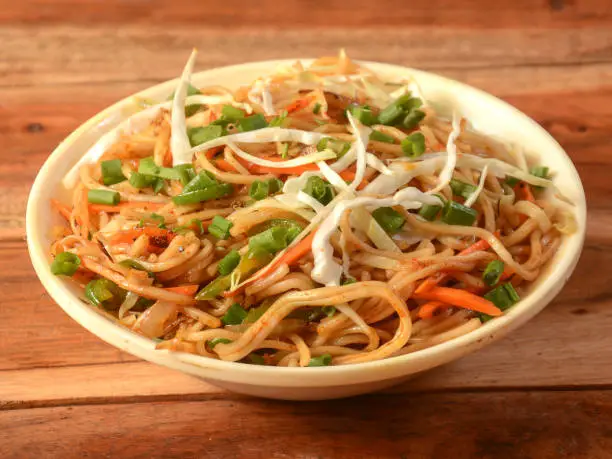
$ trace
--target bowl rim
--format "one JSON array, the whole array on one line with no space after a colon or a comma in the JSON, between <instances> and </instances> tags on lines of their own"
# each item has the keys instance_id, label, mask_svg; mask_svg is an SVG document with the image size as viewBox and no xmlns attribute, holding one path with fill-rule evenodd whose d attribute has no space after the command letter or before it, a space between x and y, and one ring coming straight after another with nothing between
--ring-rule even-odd
<instances>
[{"instance_id":1,"label":"bowl rim","mask_svg":"<svg viewBox=\"0 0 612 459\"><path fill-rule=\"evenodd\" d=\"M371 61L356 61L375 71L409 75L436 80L453 88L454 92L466 90L488 103L498 107L503 107L517 117L528 123L534 132L546 139L557 151L559 161L576 182L576 216L579 228L577 232L564 240L559 250L564 252L564 256L559 258L559 251L554 257L558 262L548 276L558 278L538 286L504 315L484 324L472 332L420 351L370 362L324 367L272 367L225 361L186 353L154 350L154 341L137 334L111 320L82 301L67 288L67 280L51 275L48 265L47 249L40 244L33 244L39 232L43 230L37 210L48 201L45 191L46 177L75 141L132 102L134 97L143 97L147 94L177 85L178 78L159 83L122 99L94 115L78 127L61 142L48 157L38 173L29 194L26 215L26 235L30 257L40 281L56 303L83 327L110 344L147 360L194 374L189 367L194 366L201 370L219 370L223 372L232 372L243 377L254 376L301 376L301 381L324 386L327 380L354 375L417 362L436 361L444 363L461 355L456 350L470 347L474 351L496 335L500 337L526 322L544 308L557 294L570 276L578 261L586 233L586 202L582 183L574 165L565 151L547 131L527 115L501 99L472 86L437 74L403 66ZM260 67L272 68L300 61L311 62L309 58L258 61L213 68L194 73L193 78L203 77L222 71L243 72L251 78L254 69ZM107 333L101 332L100 327L105 328Z\"/></svg>"}]
</instances>

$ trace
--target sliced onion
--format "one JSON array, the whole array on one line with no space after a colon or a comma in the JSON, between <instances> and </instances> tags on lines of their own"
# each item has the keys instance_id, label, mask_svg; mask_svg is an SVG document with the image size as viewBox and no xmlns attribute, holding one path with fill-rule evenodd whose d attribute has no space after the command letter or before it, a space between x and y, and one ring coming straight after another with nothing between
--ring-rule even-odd
<instances>
[{"instance_id":1,"label":"sliced onion","mask_svg":"<svg viewBox=\"0 0 612 459\"><path fill-rule=\"evenodd\" d=\"M166 327L177 318L179 309L178 304L161 301L157 301L140 316L134 326L135 330L150 338L159 338L164 332Z\"/></svg>"},{"instance_id":2,"label":"sliced onion","mask_svg":"<svg viewBox=\"0 0 612 459\"><path fill-rule=\"evenodd\" d=\"M192 154L189 154L191 146L187 133L185 113L185 100L187 96L187 91L198 50L194 49L191 54L184 69L182 74L172 102L170 147L172 152L173 162L174 166L182 164L191 163Z\"/></svg>"}]
</instances>

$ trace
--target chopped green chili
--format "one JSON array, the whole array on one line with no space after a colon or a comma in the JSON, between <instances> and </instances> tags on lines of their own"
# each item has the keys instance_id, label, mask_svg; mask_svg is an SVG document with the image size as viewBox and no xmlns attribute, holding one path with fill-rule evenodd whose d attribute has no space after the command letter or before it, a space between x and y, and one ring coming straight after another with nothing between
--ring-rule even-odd
<instances>
[{"instance_id":1,"label":"chopped green chili","mask_svg":"<svg viewBox=\"0 0 612 459\"><path fill-rule=\"evenodd\" d=\"M56 255L50 267L52 274L56 275L60 275L71 276L75 274L79 267L81 263L81 259L77 255L70 252L62 252Z\"/></svg>"}]
</instances>

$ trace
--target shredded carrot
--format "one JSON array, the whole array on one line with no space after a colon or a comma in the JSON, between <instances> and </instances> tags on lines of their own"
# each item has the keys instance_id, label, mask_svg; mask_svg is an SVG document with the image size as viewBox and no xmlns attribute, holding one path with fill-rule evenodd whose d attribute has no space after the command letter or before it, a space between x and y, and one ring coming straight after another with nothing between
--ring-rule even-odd
<instances>
[{"instance_id":1,"label":"shredded carrot","mask_svg":"<svg viewBox=\"0 0 612 459\"><path fill-rule=\"evenodd\" d=\"M279 258L262 269L235 289L224 293L224 297L231 297L235 296L241 292L247 287L256 281L265 277L272 273L276 269L283 264L290 266L296 263L311 250L312 242L315 232L314 230L307 236L294 246L290 248L281 256Z\"/></svg>"},{"instance_id":2,"label":"shredded carrot","mask_svg":"<svg viewBox=\"0 0 612 459\"><path fill-rule=\"evenodd\" d=\"M415 291L418 294L423 293L428 291L446 279L448 275L446 272L439 272L427 278L419 285ZM482 239L463 250L457 255L468 255L479 251L483 251L489 249L490 245L488 241L484 239ZM495 232L496 236L499 236L499 232Z\"/></svg>"},{"instance_id":3,"label":"shredded carrot","mask_svg":"<svg viewBox=\"0 0 612 459\"><path fill-rule=\"evenodd\" d=\"M164 203L151 202L147 202L125 201L115 205L89 204L89 211L93 213L105 212L110 213L115 213L119 212L124 208L143 208L143 207L147 210L155 210L160 208L164 206Z\"/></svg>"},{"instance_id":4,"label":"shredded carrot","mask_svg":"<svg viewBox=\"0 0 612 459\"><path fill-rule=\"evenodd\" d=\"M211 159L218 153L223 150L224 147L223 146L219 146L210 149L206 151L205 155L207 159Z\"/></svg>"},{"instance_id":5,"label":"shredded carrot","mask_svg":"<svg viewBox=\"0 0 612 459\"><path fill-rule=\"evenodd\" d=\"M173 156L171 151L170 148L168 148L163 158L163 166L167 167L171 167L173 162Z\"/></svg>"},{"instance_id":6,"label":"shredded carrot","mask_svg":"<svg viewBox=\"0 0 612 459\"><path fill-rule=\"evenodd\" d=\"M276 175L300 175L304 172L309 171L318 171L319 169L317 165L313 163L305 164L304 165L287 168L276 168L264 166L249 163L244 165L250 172L260 174L266 174L268 173Z\"/></svg>"},{"instance_id":7,"label":"shredded carrot","mask_svg":"<svg viewBox=\"0 0 612 459\"><path fill-rule=\"evenodd\" d=\"M502 315L502 311L498 308L490 301L482 297L476 295L465 290L443 287L434 287L428 291L421 293L415 293L414 298L432 301L438 301L455 306L487 314L493 316L498 316Z\"/></svg>"},{"instance_id":8,"label":"shredded carrot","mask_svg":"<svg viewBox=\"0 0 612 459\"><path fill-rule=\"evenodd\" d=\"M221 158L216 160L215 164L217 168L225 172L237 172L234 166L224 159Z\"/></svg>"},{"instance_id":9,"label":"shredded carrot","mask_svg":"<svg viewBox=\"0 0 612 459\"><path fill-rule=\"evenodd\" d=\"M195 295L199 288L199 284L190 284L188 285L182 285L174 287L168 287L163 290L167 290L165 291L186 295L192 297Z\"/></svg>"},{"instance_id":10,"label":"shredded carrot","mask_svg":"<svg viewBox=\"0 0 612 459\"><path fill-rule=\"evenodd\" d=\"M109 243L113 245L118 244L134 242L140 235L145 234L151 238L164 239L157 242L170 242L175 237L174 233L168 230L155 227L150 226L146 227L136 228L117 232L110 238Z\"/></svg>"},{"instance_id":11,"label":"shredded carrot","mask_svg":"<svg viewBox=\"0 0 612 459\"><path fill-rule=\"evenodd\" d=\"M530 202L535 203L535 198L531 189L530 185L527 184L523 182L521 182L516 185L514 189L516 194L520 196L522 200L525 200Z\"/></svg>"},{"instance_id":12,"label":"shredded carrot","mask_svg":"<svg viewBox=\"0 0 612 459\"><path fill-rule=\"evenodd\" d=\"M300 110L303 109L309 105L312 99L312 97L308 96L303 98L294 101L288 105L285 109L287 112L289 114Z\"/></svg>"},{"instance_id":13,"label":"shredded carrot","mask_svg":"<svg viewBox=\"0 0 612 459\"><path fill-rule=\"evenodd\" d=\"M69 221L72 212L68 206L55 199L51 199L51 204L54 209L63 217L67 220Z\"/></svg>"},{"instance_id":14,"label":"shredded carrot","mask_svg":"<svg viewBox=\"0 0 612 459\"><path fill-rule=\"evenodd\" d=\"M432 318L435 312L439 309L445 307L450 306L439 301L430 301L420 306L418 313L418 317L421 319L428 319Z\"/></svg>"}]
</instances>

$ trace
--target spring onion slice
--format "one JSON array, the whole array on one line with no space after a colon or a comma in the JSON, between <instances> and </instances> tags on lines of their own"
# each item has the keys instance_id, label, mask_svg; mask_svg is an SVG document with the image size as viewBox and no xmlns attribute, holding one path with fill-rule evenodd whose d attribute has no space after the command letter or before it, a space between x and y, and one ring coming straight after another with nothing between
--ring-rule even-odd
<instances>
[{"instance_id":1,"label":"spring onion slice","mask_svg":"<svg viewBox=\"0 0 612 459\"><path fill-rule=\"evenodd\" d=\"M461 119L456 112L453 112L452 123L452 130L448 137L446 148L447 148L447 160L445 165L438 178L438 185L433 189L427 192L431 194L437 193L449 183L454 172L457 162L457 151L455 142L461 132Z\"/></svg>"},{"instance_id":2,"label":"spring onion slice","mask_svg":"<svg viewBox=\"0 0 612 459\"><path fill-rule=\"evenodd\" d=\"M191 146L187 133L185 113L185 100L187 95L187 91L197 54L197 50L193 49L181 76L172 101L171 122L171 136L170 143L173 159L173 166L181 164L191 163L192 154L190 154Z\"/></svg>"},{"instance_id":3,"label":"spring onion slice","mask_svg":"<svg viewBox=\"0 0 612 459\"><path fill-rule=\"evenodd\" d=\"M477 187L473 193L467 198L464 204L467 207L471 207L475 203L478 198L484 187L485 182L487 175L489 166L487 163L484 167L480 176L479 182Z\"/></svg>"}]
</instances>

